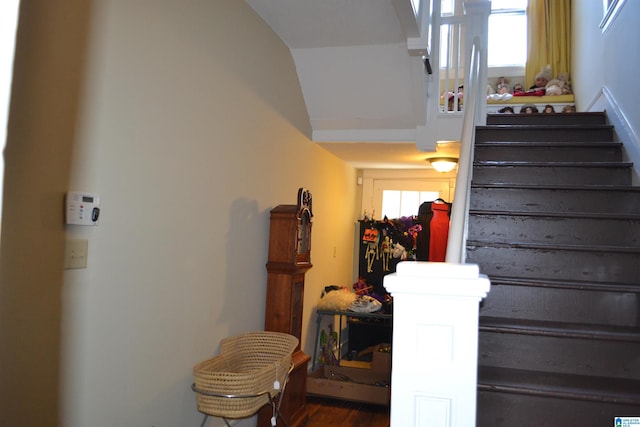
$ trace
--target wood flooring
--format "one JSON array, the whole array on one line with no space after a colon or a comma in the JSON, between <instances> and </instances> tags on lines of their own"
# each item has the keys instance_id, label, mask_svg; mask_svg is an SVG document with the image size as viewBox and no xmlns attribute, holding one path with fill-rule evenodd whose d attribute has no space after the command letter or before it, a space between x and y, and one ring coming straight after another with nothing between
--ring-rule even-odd
<instances>
[{"instance_id":1,"label":"wood flooring","mask_svg":"<svg viewBox=\"0 0 640 427\"><path fill-rule=\"evenodd\" d=\"M390 415L388 406L384 406L333 399L314 397L308 396L306 405L309 415L307 427L390 427Z\"/></svg>"}]
</instances>

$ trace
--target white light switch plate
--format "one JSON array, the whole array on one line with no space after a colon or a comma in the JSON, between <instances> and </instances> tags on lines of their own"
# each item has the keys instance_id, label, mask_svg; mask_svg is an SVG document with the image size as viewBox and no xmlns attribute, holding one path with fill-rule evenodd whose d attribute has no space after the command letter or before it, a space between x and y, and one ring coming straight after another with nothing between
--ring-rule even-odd
<instances>
[{"instance_id":1,"label":"white light switch plate","mask_svg":"<svg viewBox=\"0 0 640 427\"><path fill-rule=\"evenodd\" d=\"M64 269L78 269L87 268L88 240L84 239L67 239L66 242L65 248Z\"/></svg>"}]
</instances>

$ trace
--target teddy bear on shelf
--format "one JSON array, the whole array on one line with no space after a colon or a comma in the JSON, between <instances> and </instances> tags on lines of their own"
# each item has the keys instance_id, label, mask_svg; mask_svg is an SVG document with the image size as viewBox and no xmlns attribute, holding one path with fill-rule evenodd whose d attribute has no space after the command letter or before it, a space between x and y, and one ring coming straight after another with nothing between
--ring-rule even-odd
<instances>
[{"instance_id":1,"label":"teddy bear on shelf","mask_svg":"<svg viewBox=\"0 0 640 427\"><path fill-rule=\"evenodd\" d=\"M561 95L563 94L563 90L564 82L561 81L557 79L551 79L547 84L545 88L545 95L550 96L556 96Z\"/></svg>"},{"instance_id":2,"label":"teddy bear on shelf","mask_svg":"<svg viewBox=\"0 0 640 427\"><path fill-rule=\"evenodd\" d=\"M562 90L562 94L571 94L573 93L569 81L568 74L566 73L559 73L557 79L563 82Z\"/></svg>"},{"instance_id":3,"label":"teddy bear on shelf","mask_svg":"<svg viewBox=\"0 0 640 427\"><path fill-rule=\"evenodd\" d=\"M559 73L558 77L549 81L546 86L545 93L548 96L555 96L568 94L572 93L571 89L567 81L567 73Z\"/></svg>"}]
</instances>

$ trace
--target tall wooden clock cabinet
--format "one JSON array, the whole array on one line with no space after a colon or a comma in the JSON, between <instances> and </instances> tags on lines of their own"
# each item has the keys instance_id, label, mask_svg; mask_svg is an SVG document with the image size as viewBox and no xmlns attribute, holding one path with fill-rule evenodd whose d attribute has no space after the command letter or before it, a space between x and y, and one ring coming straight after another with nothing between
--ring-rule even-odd
<instances>
[{"instance_id":1,"label":"tall wooden clock cabinet","mask_svg":"<svg viewBox=\"0 0 640 427\"><path fill-rule=\"evenodd\" d=\"M303 188L299 188L296 205L279 205L270 211L270 229L268 261L266 265L267 273L267 287L265 321L265 330L291 334L301 340L303 303L305 272L312 267L310 256L311 245L312 201L311 193ZM290 427L304 426L308 418L306 407L306 393L307 367L310 357L303 352L299 344L293 355L294 366L284 393L281 409L281 413ZM270 419L272 415L270 410L263 408L259 415L259 427L271 427Z\"/></svg>"}]
</instances>

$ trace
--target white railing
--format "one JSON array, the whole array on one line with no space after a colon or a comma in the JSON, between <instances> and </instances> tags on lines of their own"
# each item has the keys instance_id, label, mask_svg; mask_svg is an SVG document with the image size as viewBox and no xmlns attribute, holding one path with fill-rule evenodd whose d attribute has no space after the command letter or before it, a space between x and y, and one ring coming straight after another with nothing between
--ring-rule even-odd
<instances>
[{"instance_id":1,"label":"white railing","mask_svg":"<svg viewBox=\"0 0 640 427\"><path fill-rule=\"evenodd\" d=\"M465 16L465 47L467 64L465 68L464 109L461 137L461 145L456 183L447 248L446 261L454 263L464 263L466 259L466 247L470 188L474 154L475 126L486 124L486 102L484 96L487 77L487 62L488 18L491 8L490 2L486 0L469 0L464 2Z\"/></svg>"},{"instance_id":2,"label":"white railing","mask_svg":"<svg viewBox=\"0 0 640 427\"><path fill-rule=\"evenodd\" d=\"M465 62L464 61L464 40L465 16L449 16L445 17L440 17L439 30L440 39L438 52L439 56L439 73L440 93L441 98L439 114L450 114L457 113L462 110L463 105L463 100L459 89L464 83Z\"/></svg>"},{"instance_id":3,"label":"white railing","mask_svg":"<svg viewBox=\"0 0 640 427\"><path fill-rule=\"evenodd\" d=\"M465 249L466 245L470 182L472 177L473 149L475 133L475 126L486 124L486 100L485 95L488 70L487 65L488 20L491 10L490 0L464 0L464 13L442 17L440 1L434 0L429 24L431 37L431 62L436 72L426 78L427 89L426 143L422 144L418 141L418 148L428 151L429 143L441 140L450 141L459 139L461 144L453 203L446 258L447 262L464 263L466 258ZM450 93L453 99L452 106L447 105ZM461 94L458 89L462 82L464 87Z\"/></svg>"},{"instance_id":4,"label":"white railing","mask_svg":"<svg viewBox=\"0 0 640 427\"><path fill-rule=\"evenodd\" d=\"M472 175L474 149L475 127L477 123L478 107L481 87L480 83L481 67L481 58L480 39L476 36L472 43L467 87L465 87L465 105L462 129L460 157L459 158L455 192L451 215L451 222L448 239L446 257L446 262L461 263L466 259L465 249L466 245L470 186Z\"/></svg>"}]
</instances>

